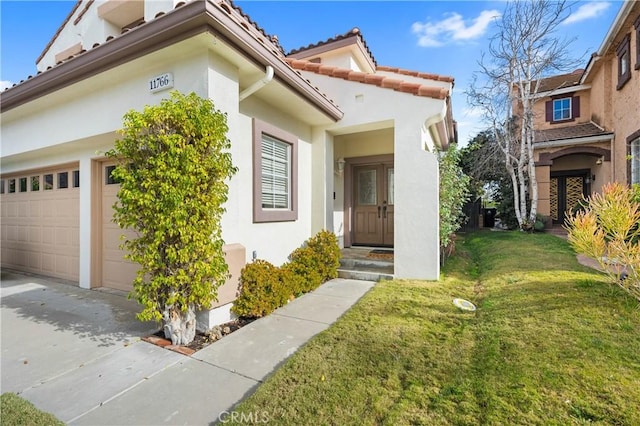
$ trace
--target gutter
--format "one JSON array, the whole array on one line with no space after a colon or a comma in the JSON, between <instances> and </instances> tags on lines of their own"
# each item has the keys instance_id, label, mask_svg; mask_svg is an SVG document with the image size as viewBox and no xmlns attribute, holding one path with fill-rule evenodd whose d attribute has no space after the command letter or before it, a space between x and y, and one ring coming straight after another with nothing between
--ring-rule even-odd
<instances>
[{"instance_id":1,"label":"gutter","mask_svg":"<svg viewBox=\"0 0 640 426\"><path fill-rule=\"evenodd\" d=\"M274 74L274 70L271 65L267 65L265 72L265 76L248 87L239 94L239 102L245 99L265 86L272 81Z\"/></svg>"},{"instance_id":2,"label":"gutter","mask_svg":"<svg viewBox=\"0 0 640 426\"><path fill-rule=\"evenodd\" d=\"M287 64L282 58L265 43L249 33L233 13L222 6L209 0L189 2L124 34L106 42L2 92L0 96L0 112L5 112L71 85L168 46L203 33L209 33L221 39L239 54L260 67L272 66L276 78L292 91L299 95L328 117L334 121L340 120L344 114L340 109Z\"/></svg>"}]
</instances>

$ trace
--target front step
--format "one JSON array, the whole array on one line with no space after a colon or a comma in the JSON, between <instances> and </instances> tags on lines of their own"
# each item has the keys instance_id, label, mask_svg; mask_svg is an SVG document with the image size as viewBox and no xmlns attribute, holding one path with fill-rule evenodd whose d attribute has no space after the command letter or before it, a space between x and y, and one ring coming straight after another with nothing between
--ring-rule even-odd
<instances>
[{"instance_id":1,"label":"front step","mask_svg":"<svg viewBox=\"0 0 640 426\"><path fill-rule=\"evenodd\" d=\"M349 258L340 260L341 266L338 270L338 276L341 278L370 281L390 280L394 278L393 274L394 270L392 262L368 259L357 259Z\"/></svg>"}]
</instances>

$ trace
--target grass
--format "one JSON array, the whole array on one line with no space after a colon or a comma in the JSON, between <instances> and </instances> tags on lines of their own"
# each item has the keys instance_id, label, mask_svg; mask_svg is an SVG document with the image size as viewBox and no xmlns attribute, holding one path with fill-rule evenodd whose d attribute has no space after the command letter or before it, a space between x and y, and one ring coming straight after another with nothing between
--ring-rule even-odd
<instances>
[{"instance_id":1,"label":"grass","mask_svg":"<svg viewBox=\"0 0 640 426\"><path fill-rule=\"evenodd\" d=\"M400 280L381 282L329 329L322 333L295 354L249 398L236 407L237 419L266 416L272 424L364 425L501 424L640 424L640 310L636 301L607 283L601 274L580 265L566 242L552 235L511 232L479 232L458 241L457 253L449 260L439 282ZM454 297L464 297L479 306L475 313L461 312L451 304Z\"/></svg>"},{"instance_id":2,"label":"grass","mask_svg":"<svg viewBox=\"0 0 640 426\"><path fill-rule=\"evenodd\" d=\"M58 420L51 414L40 411L32 404L24 399L13 393L3 393L0 397L1 410L0 413L1 424L4 426L53 426L64 425L64 423Z\"/></svg>"}]
</instances>

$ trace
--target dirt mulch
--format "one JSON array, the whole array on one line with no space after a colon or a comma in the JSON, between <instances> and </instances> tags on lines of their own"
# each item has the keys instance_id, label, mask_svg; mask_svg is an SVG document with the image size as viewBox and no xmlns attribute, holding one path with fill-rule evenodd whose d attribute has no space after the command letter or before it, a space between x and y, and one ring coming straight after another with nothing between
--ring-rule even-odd
<instances>
[{"instance_id":1,"label":"dirt mulch","mask_svg":"<svg viewBox=\"0 0 640 426\"><path fill-rule=\"evenodd\" d=\"M159 330L152 335L141 339L161 347L189 356L198 351L206 347L225 336L234 332L254 321L254 319L241 318L217 326L213 328L207 333L203 333L197 332L193 341L188 345L172 345L171 341L165 338L163 330Z\"/></svg>"}]
</instances>

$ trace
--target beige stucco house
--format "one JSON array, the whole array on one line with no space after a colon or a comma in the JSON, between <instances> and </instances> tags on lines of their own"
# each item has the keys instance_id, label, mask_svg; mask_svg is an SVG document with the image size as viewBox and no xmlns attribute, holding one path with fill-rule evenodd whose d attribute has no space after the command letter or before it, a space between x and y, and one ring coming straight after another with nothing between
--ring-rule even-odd
<instances>
[{"instance_id":1,"label":"beige stucco house","mask_svg":"<svg viewBox=\"0 0 640 426\"><path fill-rule=\"evenodd\" d=\"M256 256L281 265L293 249L321 229L334 230L343 245L393 246L395 251L395 277L437 279L439 275L437 148L445 148L456 136L450 101L453 78L379 66L358 29L285 55L276 38L269 36L229 0L203 1L148 0L142 1L80 0L37 60L37 74L1 93L1 228L2 266L70 280L85 288L106 287L128 291L135 266L126 262L118 246L121 232L110 220L118 186L110 176L113 165L103 155L116 141L124 112L158 102L174 89L213 99L216 107L227 114L233 159L239 171L232 179L222 228L228 258L234 275L220 296L219 309L225 316L235 293L239 268ZM265 165L271 160L283 165L276 173Z\"/></svg>"},{"instance_id":2,"label":"beige stucco house","mask_svg":"<svg viewBox=\"0 0 640 426\"><path fill-rule=\"evenodd\" d=\"M541 81L535 112L535 132L534 151L539 194L538 213L551 217L552 223L563 223L565 214L585 196L600 191L605 183L615 181L627 184L640 183L640 2L626 1L622 6L600 47L591 57L585 69L579 69L572 73L550 77Z\"/></svg>"}]
</instances>

